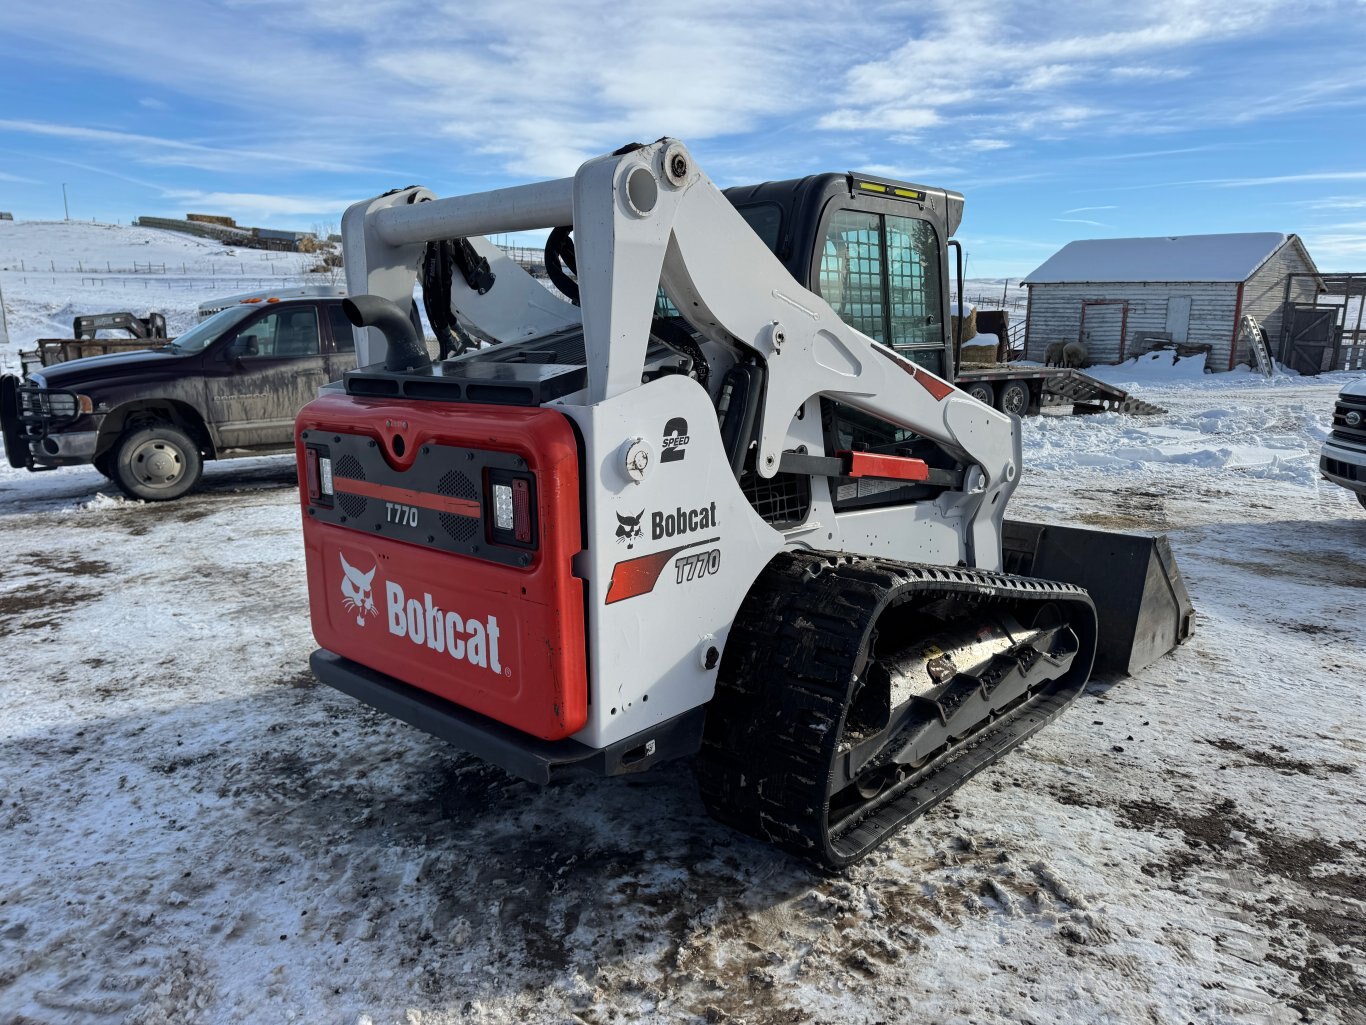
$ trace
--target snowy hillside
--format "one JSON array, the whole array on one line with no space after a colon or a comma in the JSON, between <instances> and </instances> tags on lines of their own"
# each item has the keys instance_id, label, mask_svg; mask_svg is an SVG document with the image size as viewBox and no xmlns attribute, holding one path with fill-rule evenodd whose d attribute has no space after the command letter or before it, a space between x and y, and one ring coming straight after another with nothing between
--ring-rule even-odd
<instances>
[{"instance_id":1,"label":"snowy hillside","mask_svg":"<svg viewBox=\"0 0 1366 1025\"><path fill-rule=\"evenodd\" d=\"M154 310L165 314L172 335L193 324L196 307L206 299L288 283L325 283L304 272L318 261L311 256L240 248L169 231L128 226L72 222L0 222L0 292L3 296L9 336L8 345L0 345L0 371L17 369L16 351L29 348L38 337L69 337L75 315L126 310L142 316Z\"/></svg>"}]
</instances>

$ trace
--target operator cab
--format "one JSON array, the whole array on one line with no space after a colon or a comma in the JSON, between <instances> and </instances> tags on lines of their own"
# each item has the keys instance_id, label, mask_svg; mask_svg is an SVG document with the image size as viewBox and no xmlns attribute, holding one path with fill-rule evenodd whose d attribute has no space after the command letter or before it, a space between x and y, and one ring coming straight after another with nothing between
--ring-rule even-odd
<instances>
[{"instance_id":1,"label":"operator cab","mask_svg":"<svg viewBox=\"0 0 1366 1025\"><path fill-rule=\"evenodd\" d=\"M946 283L950 278L947 256L948 240L961 220L964 199L959 193L859 174L828 173L797 179L730 188L723 193L800 284L824 298L847 324L943 378L952 378L953 370Z\"/></svg>"}]
</instances>

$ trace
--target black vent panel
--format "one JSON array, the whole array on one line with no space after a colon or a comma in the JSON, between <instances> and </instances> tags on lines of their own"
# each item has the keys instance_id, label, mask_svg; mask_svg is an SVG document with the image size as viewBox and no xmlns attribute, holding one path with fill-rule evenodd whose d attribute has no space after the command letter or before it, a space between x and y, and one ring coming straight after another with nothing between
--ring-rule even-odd
<instances>
[{"instance_id":1,"label":"black vent panel","mask_svg":"<svg viewBox=\"0 0 1366 1025\"><path fill-rule=\"evenodd\" d=\"M438 480L437 493L445 497L474 500L478 497L478 492L473 484L466 475L458 471L448 471Z\"/></svg>"},{"instance_id":2,"label":"black vent panel","mask_svg":"<svg viewBox=\"0 0 1366 1025\"><path fill-rule=\"evenodd\" d=\"M360 462L354 455L344 453L334 464L334 476L348 479L365 481L366 477L364 470Z\"/></svg>"},{"instance_id":3,"label":"black vent panel","mask_svg":"<svg viewBox=\"0 0 1366 1025\"><path fill-rule=\"evenodd\" d=\"M746 474L741 483L741 490L758 515L777 530L799 525L804 522L809 514L811 500L810 477L806 475L780 472L770 479L764 479L753 473Z\"/></svg>"},{"instance_id":4,"label":"black vent panel","mask_svg":"<svg viewBox=\"0 0 1366 1025\"><path fill-rule=\"evenodd\" d=\"M348 493L338 493L336 497L337 504L348 517L355 519L362 517L367 509L368 501L366 497Z\"/></svg>"}]
</instances>

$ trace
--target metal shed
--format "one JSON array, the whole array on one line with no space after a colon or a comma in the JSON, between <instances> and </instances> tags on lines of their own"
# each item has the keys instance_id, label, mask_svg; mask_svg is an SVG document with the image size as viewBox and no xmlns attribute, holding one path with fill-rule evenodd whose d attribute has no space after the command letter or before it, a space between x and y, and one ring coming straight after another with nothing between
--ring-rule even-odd
<instances>
[{"instance_id":1,"label":"metal shed","mask_svg":"<svg viewBox=\"0 0 1366 1025\"><path fill-rule=\"evenodd\" d=\"M1321 284L1316 266L1297 235L1267 232L1072 241L1023 280L1029 291L1025 345L1027 358L1042 361L1050 342L1081 340L1087 345L1091 363L1117 363L1146 349L1154 338L1209 347L1208 368L1219 370L1252 360L1238 334L1242 315L1256 316L1272 340L1278 339L1284 303L1311 302Z\"/></svg>"}]
</instances>

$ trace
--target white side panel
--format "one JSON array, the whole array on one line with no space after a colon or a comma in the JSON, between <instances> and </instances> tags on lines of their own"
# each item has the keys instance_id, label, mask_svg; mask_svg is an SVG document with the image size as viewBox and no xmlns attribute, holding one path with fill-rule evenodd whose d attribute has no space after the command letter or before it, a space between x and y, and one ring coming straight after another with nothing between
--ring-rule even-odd
<instances>
[{"instance_id":1,"label":"white side panel","mask_svg":"<svg viewBox=\"0 0 1366 1025\"><path fill-rule=\"evenodd\" d=\"M584 479L587 497L588 626L591 704L588 725L575 737L594 748L612 743L711 699L716 672L703 667L702 656L709 643L722 650L730 624L752 582L783 544L783 537L754 513L737 486L721 444L714 407L703 389L691 380L671 375L592 406L560 407L579 425L586 444ZM651 590L608 604L613 575L630 573L623 565L652 557L664 564ZM667 424L680 416L688 422L688 441L682 459L660 462ZM632 482L625 472L625 450L636 437L645 441L652 458L641 483ZM685 517L705 510L706 525L676 529L680 509ZM678 564L714 552L718 558L705 568Z\"/></svg>"}]
</instances>

